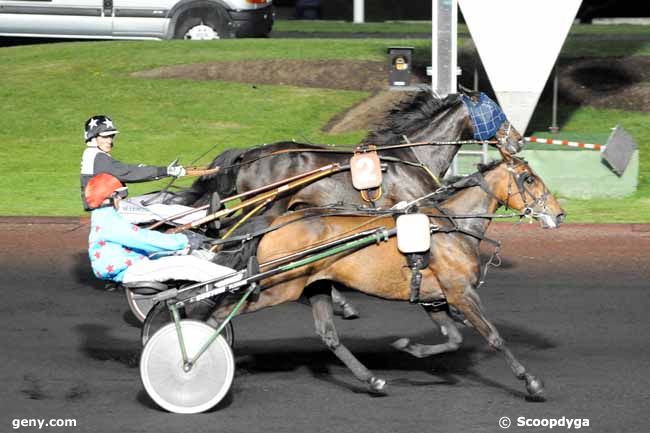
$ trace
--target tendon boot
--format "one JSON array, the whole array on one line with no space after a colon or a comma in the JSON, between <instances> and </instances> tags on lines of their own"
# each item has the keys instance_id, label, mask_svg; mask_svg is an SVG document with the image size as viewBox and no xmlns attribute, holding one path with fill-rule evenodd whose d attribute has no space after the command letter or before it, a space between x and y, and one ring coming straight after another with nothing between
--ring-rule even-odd
<instances>
[{"instance_id":1,"label":"tendon boot","mask_svg":"<svg viewBox=\"0 0 650 433\"><path fill-rule=\"evenodd\" d=\"M430 259L430 252L428 251L421 253L409 253L405 254L408 267L411 271L410 290L409 303L420 303L420 288L422 280L422 275L419 271L428 267Z\"/></svg>"},{"instance_id":2,"label":"tendon boot","mask_svg":"<svg viewBox=\"0 0 650 433\"><path fill-rule=\"evenodd\" d=\"M409 303L420 303L420 297L419 297L422 278L419 268L414 266L411 269L410 292Z\"/></svg>"},{"instance_id":3,"label":"tendon boot","mask_svg":"<svg viewBox=\"0 0 650 433\"><path fill-rule=\"evenodd\" d=\"M341 309L340 315L346 320L350 320L357 319L360 315L359 311L335 288L333 287L331 291L332 301L335 305Z\"/></svg>"},{"instance_id":4,"label":"tendon boot","mask_svg":"<svg viewBox=\"0 0 650 433\"><path fill-rule=\"evenodd\" d=\"M342 309L342 315L343 319L348 320L350 320L357 319L360 315L357 309L350 303L347 300L341 305Z\"/></svg>"}]
</instances>

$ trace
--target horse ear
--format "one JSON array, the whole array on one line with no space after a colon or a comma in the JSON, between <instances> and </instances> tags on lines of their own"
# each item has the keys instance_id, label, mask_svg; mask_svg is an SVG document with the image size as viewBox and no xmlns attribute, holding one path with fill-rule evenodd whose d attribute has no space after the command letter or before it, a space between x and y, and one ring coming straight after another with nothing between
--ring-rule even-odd
<instances>
[{"instance_id":1,"label":"horse ear","mask_svg":"<svg viewBox=\"0 0 650 433\"><path fill-rule=\"evenodd\" d=\"M473 102L478 102L480 98L480 92L476 91L473 90L463 86L460 84L458 84L458 88L461 94L463 94L471 98Z\"/></svg>"}]
</instances>

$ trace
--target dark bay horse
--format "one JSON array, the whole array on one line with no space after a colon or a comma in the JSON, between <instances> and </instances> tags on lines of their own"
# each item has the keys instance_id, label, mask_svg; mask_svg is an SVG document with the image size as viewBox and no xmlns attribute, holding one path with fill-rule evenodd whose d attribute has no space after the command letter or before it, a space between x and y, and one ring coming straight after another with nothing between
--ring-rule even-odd
<instances>
[{"instance_id":1,"label":"dark bay horse","mask_svg":"<svg viewBox=\"0 0 650 433\"><path fill-rule=\"evenodd\" d=\"M471 96L454 94L440 100L428 92L419 92L412 101L403 103L389 113L384 126L366 136L363 143L375 145L380 149L384 146L402 143L407 139L411 142L451 142L473 140L481 134L482 139L497 138L500 148L512 155L521 149L522 137L509 123L498 106L483 94ZM330 152L334 148L291 142L280 142L246 150L232 149L220 154L209 167L221 166L225 168L214 175L201 177L188 189L180 193L184 204L196 205L208 203L212 193L217 192L222 198L257 188L333 163L348 164L352 154L348 152ZM379 151L379 156L392 159L383 175L382 187L384 194L374 203L378 207L390 207L399 202L421 196L437 187L434 177L439 179L444 175L461 146L459 144L417 146ZM298 208L302 205L317 206L341 202L348 204L365 204L358 191L353 188L350 171L343 171L327 177L274 201L267 213L279 215L291 208ZM488 114L496 124L489 132L479 128L472 113L473 107L480 102L489 105L494 110Z\"/></svg>"},{"instance_id":2,"label":"dark bay horse","mask_svg":"<svg viewBox=\"0 0 650 433\"><path fill-rule=\"evenodd\" d=\"M529 373L510 351L494 326L485 316L476 289L481 275L480 240L492 219L486 216L449 220L445 215L489 215L502 205L538 219L545 228L557 228L564 218L563 210L541 181L523 160L508 157L505 161L490 165L477 174L478 182L455 193L436 209L420 210L430 216L430 221L441 228L431 235L430 262L422 272L421 299L438 299L443 296L450 306L462 313L470 324L497 350L503 354L507 363L517 378L525 381L529 395L540 398L544 395L542 381ZM405 267L405 257L397 250L395 237L387 241L346 254L340 254L262 281L263 290L257 300L247 302L239 312L245 314L307 296L312 307L317 332L330 350L373 392L383 392L385 381L377 377L356 359L340 341L334 325L330 293L320 283L333 281L362 292L386 299L407 301L409 297L409 271ZM394 224L393 216L336 216L324 214L315 218L299 219L304 210L277 217L273 224L295 221L265 235L258 246L257 257L262 262L361 230L378 227L392 228ZM425 356L457 349L462 341L462 337L445 311L437 311L422 304L431 317L449 339L447 343L428 346L398 340L398 348L417 356ZM222 320L233 308L235 297L227 297L213 314L215 320Z\"/></svg>"}]
</instances>

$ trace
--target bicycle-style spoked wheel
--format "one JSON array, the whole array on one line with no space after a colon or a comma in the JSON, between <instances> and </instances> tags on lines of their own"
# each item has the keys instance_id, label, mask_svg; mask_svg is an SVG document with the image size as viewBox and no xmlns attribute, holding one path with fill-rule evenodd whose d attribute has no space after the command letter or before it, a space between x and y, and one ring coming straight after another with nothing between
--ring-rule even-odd
<instances>
[{"instance_id":1,"label":"bicycle-style spoked wheel","mask_svg":"<svg viewBox=\"0 0 650 433\"><path fill-rule=\"evenodd\" d=\"M151 337L143 351L140 362L140 372L143 384L148 394L160 407L175 413L199 413L210 409L219 403L228 393L234 376L235 364L232 350L223 337L218 336L190 369L185 368L175 323L168 323ZM192 359L214 333L214 329L203 322L192 320L180 320L180 325L187 355Z\"/></svg>"},{"instance_id":2,"label":"bicycle-style spoked wheel","mask_svg":"<svg viewBox=\"0 0 650 433\"><path fill-rule=\"evenodd\" d=\"M171 316L167 306L163 301L154 305L145 319L141 332L141 342L144 347L152 336L164 326L171 322ZM182 318L187 318L204 322L208 321L212 312L216 306L216 302L211 299L206 299L195 303L186 305L180 312ZM234 328L231 322L228 322L220 334L232 348L234 343ZM216 330L216 325L211 319L208 324Z\"/></svg>"}]
</instances>

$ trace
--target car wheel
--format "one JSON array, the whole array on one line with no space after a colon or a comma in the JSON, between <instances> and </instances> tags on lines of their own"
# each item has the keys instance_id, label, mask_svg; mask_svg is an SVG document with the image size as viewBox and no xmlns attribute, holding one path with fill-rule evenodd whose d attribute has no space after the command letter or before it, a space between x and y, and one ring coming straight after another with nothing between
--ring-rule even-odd
<instances>
[{"instance_id":1,"label":"car wheel","mask_svg":"<svg viewBox=\"0 0 650 433\"><path fill-rule=\"evenodd\" d=\"M177 39L200 40L209 40L229 38L232 37L232 26L230 20L226 17L225 13L217 9L194 9L184 14L179 19L174 36Z\"/></svg>"}]
</instances>

